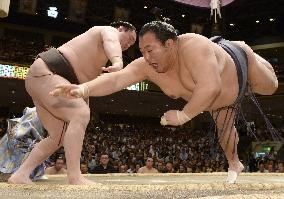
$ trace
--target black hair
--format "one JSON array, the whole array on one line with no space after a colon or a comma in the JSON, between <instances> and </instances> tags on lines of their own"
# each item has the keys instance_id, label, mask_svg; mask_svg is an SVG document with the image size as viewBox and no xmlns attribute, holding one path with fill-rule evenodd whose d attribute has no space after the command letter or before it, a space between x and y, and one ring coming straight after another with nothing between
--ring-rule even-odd
<instances>
[{"instance_id":1,"label":"black hair","mask_svg":"<svg viewBox=\"0 0 284 199\"><path fill-rule=\"evenodd\" d=\"M109 157L109 154L107 152L103 152L102 151L101 156L106 155Z\"/></svg>"},{"instance_id":2,"label":"black hair","mask_svg":"<svg viewBox=\"0 0 284 199\"><path fill-rule=\"evenodd\" d=\"M159 21L153 21L144 25L141 29L139 33L139 37L141 37L145 35L146 33L150 32L154 33L156 37L161 43L165 44L165 42L169 39L177 40L178 32L171 24L165 22Z\"/></svg>"},{"instance_id":3,"label":"black hair","mask_svg":"<svg viewBox=\"0 0 284 199\"><path fill-rule=\"evenodd\" d=\"M120 28L118 27L122 26L124 27L126 31L136 31L136 29L133 25L128 22L124 21L117 21L113 22L109 25L115 28Z\"/></svg>"},{"instance_id":4,"label":"black hair","mask_svg":"<svg viewBox=\"0 0 284 199\"><path fill-rule=\"evenodd\" d=\"M65 162L65 158L61 156L59 156L57 157L55 162L57 162L57 160L63 160L64 164Z\"/></svg>"}]
</instances>

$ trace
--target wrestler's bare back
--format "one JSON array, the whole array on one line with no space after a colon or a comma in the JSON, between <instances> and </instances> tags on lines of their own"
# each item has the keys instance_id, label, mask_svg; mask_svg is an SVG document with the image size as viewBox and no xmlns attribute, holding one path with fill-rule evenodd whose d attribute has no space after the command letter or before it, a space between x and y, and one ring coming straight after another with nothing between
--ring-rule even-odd
<instances>
[{"instance_id":1,"label":"wrestler's bare back","mask_svg":"<svg viewBox=\"0 0 284 199\"><path fill-rule=\"evenodd\" d=\"M190 65L185 66L184 60L186 55L188 55L196 49L196 45L198 45L198 40L194 39L196 37L203 37L195 34L187 34L179 36L179 44L178 48L179 58L179 66L176 66L176 70L164 73L157 73L152 67L147 67L147 72L148 79L158 85L165 94L172 98L176 99L180 97L189 102L194 89L196 85L195 84L188 69ZM214 43L208 40L208 44L214 49L215 56L218 63L218 67L221 75L222 86L221 91L219 95L215 100L212 105L208 110L213 110L222 107L230 105L234 102L237 96L238 92L238 82L236 69L234 63L232 59L221 47ZM190 49L186 47L190 45ZM182 52L186 50L185 47L187 52Z\"/></svg>"},{"instance_id":2,"label":"wrestler's bare back","mask_svg":"<svg viewBox=\"0 0 284 199\"><path fill-rule=\"evenodd\" d=\"M97 26L90 29L84 33L76 37L58 48L59 51L63 53L65 57L66 57L73 67L79 81L82 82L90 81L102 73L102 67L106 65L108 59L105 53L101 34L102 30L108 29L111 31L117 31L116 29L111 27L105 26Z\"/></svg>"}]
</instances>

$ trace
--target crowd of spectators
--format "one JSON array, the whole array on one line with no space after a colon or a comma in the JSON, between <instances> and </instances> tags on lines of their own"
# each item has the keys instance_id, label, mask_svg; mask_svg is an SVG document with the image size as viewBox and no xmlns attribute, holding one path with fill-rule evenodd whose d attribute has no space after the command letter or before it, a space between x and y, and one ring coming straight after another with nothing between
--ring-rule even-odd
<instances>
[{"instance_id":1,"label":"crowd of spectators","mask_svg":"<svg viewBox=\"0 0 284 199\"><path fill-rule=\"evenodd\" d=\"M130 123L103 121L97 122L91 121L86 132L81 159L81 168L84 173L144 173L148 172L171 173L189 173L212 172L227 172L227 162L223 152L218 144L213 146L210 142L210 137L212 134L202 130L192 130L188 128L169 128L163 127L158 124L143 122ZM283 167L283 162L278 161L273 147L270 152L262 156L256 158L254 154L243 160L246 172L284 172ZM55 163L59 159L64 159L64 149L62 148L52 156L50 160ZM0 132L6 132L7 124L5 117L0 117ZM266 131L258 131L258 137L260 132Z\"/></svg>"},{"instance_id":2,"label":"crowd of spectators","mask_svg":"<svg viewBox=\"0 0 284 199\"><path fill-rule=\"evenodd\" d=\"M110 165L114 167L116 172L127 173L125 172L135 173L142 167L146 165L149 158L153 160L153 167L162 173L171 172L183 173L192 172L198 173L201 172L221 172L227 170L227 163L222 150L218 144L213 146L209 143L211 134L205 131L199 130L191 130L187 128L167 128L156 125L144 123L128 124L106 123L107 122L93 123L91 122L87 130L84 142L81 161L87 164L89 169L89 173L95 173L94 168L102 163L101 156L106 154ZM264 163L268 170L268 165L273 163L273 172L277 171L281 164L277 159L268 153L267 156L255 159L255 169L252 168L251 157L243 160L247 172L255 172L260 170L259 164Z\"/></svg>"},{"instance_id":3,"label":"crowd of spectators","mask_svg":"<svg viewBox=\"0 0 284 199\"><path fill-rule=\"evenodd\" d=\"M246 172L250 172L267 173L275 173L273 172L280 173L284 173L284 169L283 165L284 163L282 159L277 159L277 153L274 149L274 147L272 147L269 152L269 153L266 154L258 157L256 157L252 154L249 156L246 167Z\"/></svg>"},{"instance_id":4,"label":"crowd of spectators","mask_svg":"<svg viewBox=\"0 0 284 199\"><path fill-rule=\"evenodd\" d=\"M265 126L261 126L263 127L257 127L259 128L255 129L255 134L258 139L258 141L264 141L271 140L271 134L270 134ZM280 128L277 129L278 134L282 136L283 138L284 136L284 127Z\"/></svg>"},{"instance_id":5,"label":"crowd of spectators","mask_svg":"<svg viewBox=\"0 0 284 199\"><path fill-rule=\"evenodd\" d=\"M213 150L209 143L209 139L206 139L207 133L202 131L196 131L192 132L188 129L176 128L165 128L157 125L157 126L142 124L114 124L101 122L96 124L90 124L85 137L84 146L82 153L82 161L87 162L91 173L95 166L99 164L101 155L104 153L108 155L111 164L120 172L135 168L138 169L145 165L147 158L151 156L155 169L160 163L160 167L164 167L164 169L160 169L161 172L166 172L166 165L172 165L171 172L202 172L225 171L226 167L226 162L221 149L220 148Z\"/></svg>"},{"instance_id":6,"label":"crowd of spectators","mask_svg":"<svg viewBox=\"0 0 284 199\"><path fill-rule=\"evenodd\" d=\"M14 63L25 64L29 64L33 63L34 58L36 57L38 53L43 51L44 47L44 45L43 41L35 39L33 40L21 40L20 38L14 37L3 37L1 38L0 39L0 47L1 45L0 52L0 60L5 62Z\"/></svg>"}]
</instances>

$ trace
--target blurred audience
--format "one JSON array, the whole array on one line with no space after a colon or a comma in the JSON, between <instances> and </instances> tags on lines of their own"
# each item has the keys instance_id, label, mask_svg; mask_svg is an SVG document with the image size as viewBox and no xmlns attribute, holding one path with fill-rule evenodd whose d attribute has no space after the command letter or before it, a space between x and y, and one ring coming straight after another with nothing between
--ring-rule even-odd
<instances>
[{"instance_id":1,"label":"blurred audience","mask_svg":"<svg viewBox=\"0 0 284 199\"><path fill-rule=\"evenodd\" d=\"M109 158L108 154L102 154L100 158L100 164L94 168L94 169L93 173L100 174L114 173L115 172L115 168L109 164Z\"/></svg>"},{"instance_id":2,"label":"blurred audience","mask_svg":"<svg viewBox=\"0 0 284 199\"><path fill-rule=\"evenodd\" d=\"M147 158L146 163L146 165L140 168L137 173L158 173L158 170L154 168L153 167L154 162L152 161L155 161L151 158Z\"/></svg>"},{"instance_id":3,"label":"blurred audience","mask_svg":"<svg viewBox=\"0 0 284 199\"><path fill-rule=\"evenodd\" d=\"M197 130L193 131L186 128L168 128L162 127L158 124L137 122L124 124L113 121L101 121L96 123L91 121L86 133L81 158L81 173L96 173L100 174L111 173L145 173L149 172L170 173L188 173L211 172L227 172L227 163L222 150L219 146L215 146L214 150L212 150L212 145L210 145L208 133L202 130ZM243 162L246 167L245 172L261 172L265 173L272 172L276 172L283 173L283 161L277 158L277 154L272 146L271 151L263 156L257 158L251 152L247 152L250 156ZM66 173L64 158L64 150L62 148L49 159L55 162L54 166L50 167L46 170L46 174L53 174ZM5 132L7 127L6 117L0 117L0 129ZM266 137L259 133L266 132L257 129L258 137ZM283 133L283 127L278 130Z\"/></svg>"},{"instance_id":4,"label":"blurred audience","mask_svg":"<svg viewBox=\"0 0 284 199\"><path fill-rule=\"evenodd\" d=\"M59 156L56 160L55 165L47 168L45 171L45 175L50 175L65 174L67 173L67 171L65 167L65 162L64 158L60 157Z\"/></svg>"},{"instance_id":5,"label":"blurred audience","mask_svg":"<svg viewBox=\"0 0 284 199\"><path fill-rule=\"evenodd\" d=\"M4 37L0 38L0 47L1 45L0 52L0 60L2 61L16 63L27 64L31 64L38 53L42 52L44 49L44 45L43 41L32 38L28 40L24 40L20 38L14 37Z\"/></svg>"},{"instance_id":6,"label":"blurred audience","mask_svg":"<svg viewBox=\"0 0 284 199\"><path fill-rule=\"evenodd\" d=\"M87 163L83 162L80 164L80 169L82 174L88 174L89 172L88 171L88 167Z\"/></svg>"}]
</instances>

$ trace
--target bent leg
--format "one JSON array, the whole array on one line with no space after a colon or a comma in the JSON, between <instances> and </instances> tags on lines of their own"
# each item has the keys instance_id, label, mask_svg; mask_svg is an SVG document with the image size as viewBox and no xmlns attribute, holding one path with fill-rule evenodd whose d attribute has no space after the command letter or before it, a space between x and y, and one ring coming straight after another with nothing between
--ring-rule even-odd
<instances>
[{"instance_id":1,"label":"bent leg","mask_svg":"<svg viewBox=\"0 0 284 199\"><path fill-rule=\"evenodd\" d=\"M8 181L9 183L22 184L28 184L32 183L32 182L29 177L31 172L41 163L45 160L51 155L61 146L63 142L59 143L62 129L63 129L64 122L55 118L47 111L39 105L35 103L36 107L38 116L42 122L44 126L44 128L48 131L49 135L50 136L37 143L27 158L17 171L10 177Z\"/></svg>"},{"instance_id":2,"label":"bent leg","mask_svg":"<svg viewBox=\"0 0 284 199\"><path fill-rule=\"evenodd\" d=\"M35 103L38 107L42 107L42 109L45 114L40 114L42 122L49 132L50 138L41 142L39 146L34 149L29 158L33 162L23 164L21 167L19 172L25 173L25 177L29 175L31 170L38 162L42 161L51 154L59 147L58 144L62 133L63 121L68 122L68 127L63 138L63 145L65 149L65 153L67 165L67 173L70 184L91 184L92 182L87 180L81 175L80 166L80 159L83 141L86 128L90 118L90 110L84 99L78 99L70 100L59 97L57 98L49 95L48 93L55 88L56 85L64 83L68 83L68 81L57 75L49 75L38 78L32 76L30 73L26 80L26 86L27 90L32 97ZM54 125L55 121L57 121L59 125ZM49 145L52 141L54 144Z\"/></svg>"},{"instance_id":3,"label":"bent leg","mask_svg":"<svg viewBox=\"0 0 284 199\"><path fill-rule=\"evenodd\" d=\"M277 90L278 86L278 80L274 70L270 63L260 56L258 54L254 53L252 49L247 45L243 42L233 42L239 45L243 49L246 51L248 58L248 76L249 82L254 92L263 95L271 95Z\"/></svg>"}]
</instances>

